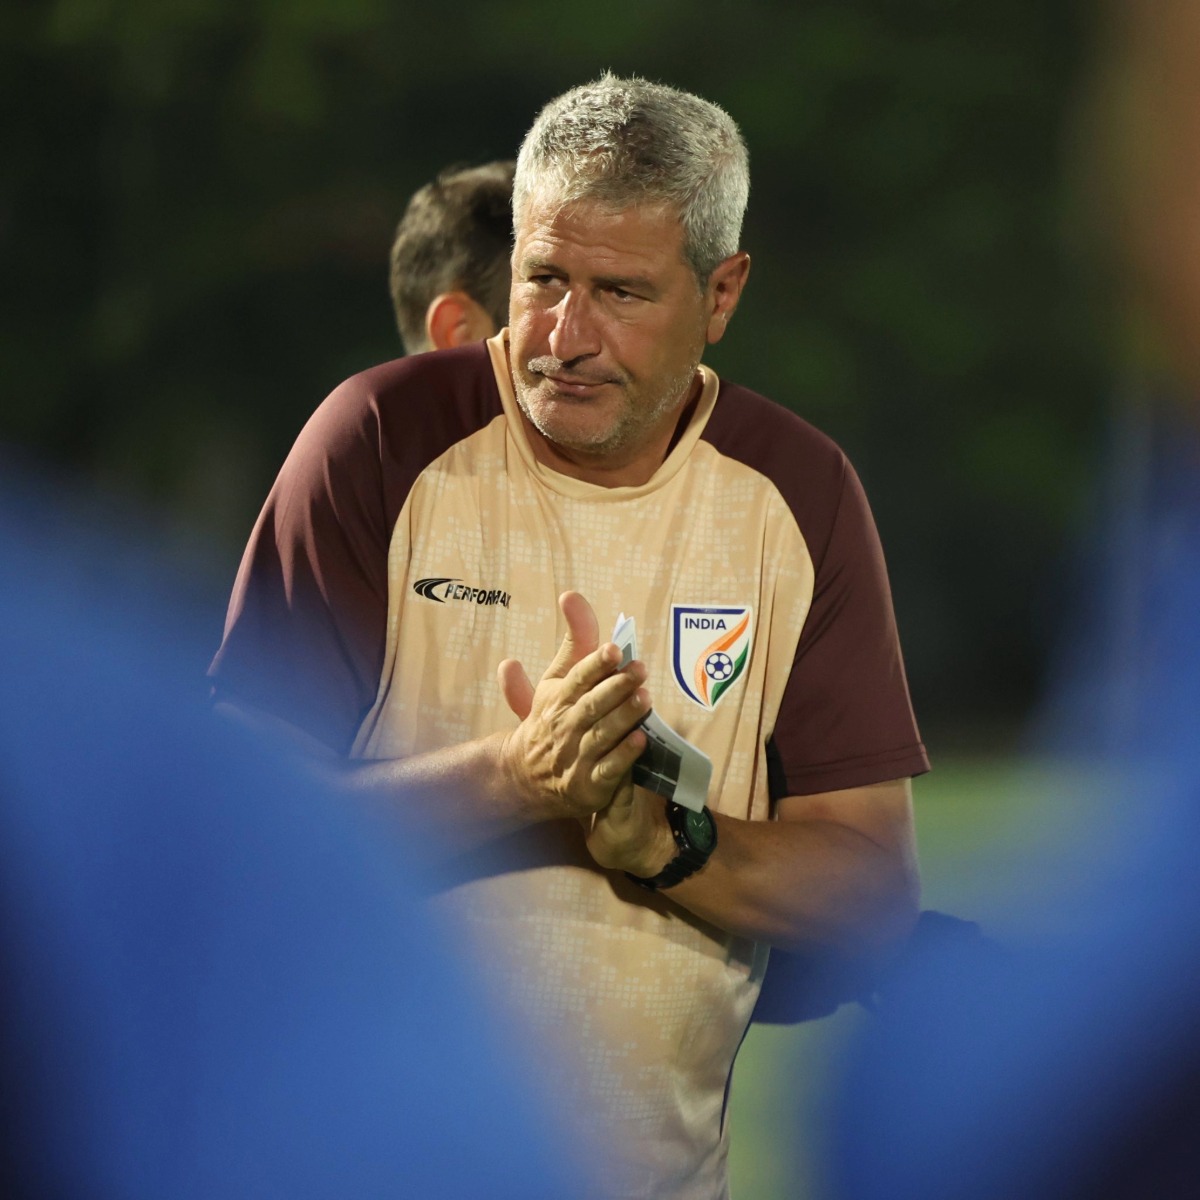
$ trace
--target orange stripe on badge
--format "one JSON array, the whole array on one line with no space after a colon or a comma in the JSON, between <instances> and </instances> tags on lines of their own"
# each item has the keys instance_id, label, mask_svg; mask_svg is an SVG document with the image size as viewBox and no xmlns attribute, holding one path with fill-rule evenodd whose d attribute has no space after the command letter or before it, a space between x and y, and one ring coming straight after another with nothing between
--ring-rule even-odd
<instances>
[{"instance_id":1,"label":"orange stripe on badge","mask_svg":"<svg viewBox=\"0 0 1200 1200\"><path fill-rule=\"evenodd\" d=\"M694 680L697 690L706 706L709 701L709 678L705 669L705 664L710 655L728 649L742 635L748 623L750 614L748 611L739 624L731 631L707 647L697 659L694 670Z\"/></svg>"},{"instance_id":2,"label":"orange stripe on badge","mask_svg":"<svg viewBox=\"0 0 1200 1200\"><path fill-rule=\"evenodd\" d=\"M743 633L748 623L750 615L748 611L740 623L729 633L710 648L708 653L712 653L727 650Z\"/></svg>"}]
</instances>

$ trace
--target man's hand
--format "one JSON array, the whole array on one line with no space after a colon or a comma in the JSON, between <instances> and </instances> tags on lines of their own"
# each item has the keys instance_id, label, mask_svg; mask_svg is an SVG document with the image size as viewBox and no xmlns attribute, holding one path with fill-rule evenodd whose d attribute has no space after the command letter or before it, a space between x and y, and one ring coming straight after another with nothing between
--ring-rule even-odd
<instances>
[{"instance_id":1,"label":"man's hand","mask_svg":"<svg viewBox=\"0 0 1200 1200\"><path fill-rule=\"evenodd\" d=\"M584 823L587 847L594 860L602 867L629 872L648 879L657 874L675 857L676 847L665 813L665 802L662 797L636 786L628 776L622 782L610 804Z\"/></svg>"},{"instance_id":2,"label":"man's hand","mask_svg":"<svg viewBox=\"0 0 1200 1200\"><path fill-rule=\"evenodd\" d=\"M590 605L580 593L566 592L558 600L568 628L560 650L534 689L521 663L505 659L498 668L499 685L510 708L521 720L521 725L504 739L500 760L508 783L540 817L589 817L610 805L619 788L628 784L628 773L646 745L646 734L636 727L650 709L650 698L642 685L647 677L644 665L637 661L618 671L620 652L613 643L599 644L598 622Z\"/></svg>"}]
</instances>

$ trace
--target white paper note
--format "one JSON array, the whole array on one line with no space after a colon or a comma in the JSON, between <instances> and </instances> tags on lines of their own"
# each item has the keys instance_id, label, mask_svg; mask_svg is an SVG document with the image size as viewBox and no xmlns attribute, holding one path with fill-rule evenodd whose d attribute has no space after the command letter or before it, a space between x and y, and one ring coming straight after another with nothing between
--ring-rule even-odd
<instances>
[{"instance_id":1,"label":"white paper note","mask_svg":"<svg viewBox=\"0 0 1200 1200\"><path fill-rule=\"evenodd\" d=\"M635 784L695 811L702 809L706 803L712 772L712 764L708 756L677 733L652 710L640 724L648 736L648 746L635 764L632 773ZM622 651L621 668L638 657L635 620L620 613L611 639Z\"/></svg>"}]
</instances>

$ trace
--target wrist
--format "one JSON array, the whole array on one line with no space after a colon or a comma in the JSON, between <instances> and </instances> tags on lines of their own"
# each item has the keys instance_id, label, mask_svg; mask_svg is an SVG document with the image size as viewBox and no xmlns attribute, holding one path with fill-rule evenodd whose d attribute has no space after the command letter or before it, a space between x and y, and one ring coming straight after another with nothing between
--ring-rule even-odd
<instances>
[{"instance_id":1,"label":"wrist","mask_svg":"<svg viewBox=\"0 0 1200 1200\"><path fill-rule=\"evenodd\" d=\"M674 886L703 868L717 845L717 830L711 811L706 806L697 812L667 801L665 816L673 844L673 854L667 862L652 874L626 871L633 881L650 890L658 890Z\"/></svg>"},{"instance_id":2,"label":"wrist","mask_svg":"<svg viewBox=\"0 0 1200 1200\"><path fill-rule=\"evenodd\" d=\"M495 769L493 777L499 794L496 799L500 805L513 811L515 815L528 822L542 821L561 814L550 811L542 790L537 787L523 766L523 756L518 735L519 729L493 735L488 739L493 745Z\"/></svg>"},{"instance_id":3,"label":"wrist","mask_svg":"<svg viewBox=\"0 0 1200 1200\"><path fill-rule=\"evenodd\" d=\"M659 874L677 855L677 847L674 835L666 816L665 804L657 797L652 797L650 808L653 815L650 834L640 845L635 859L624 868L628 874L640 877L651 878Z\"/></svg>"}]
</instances>

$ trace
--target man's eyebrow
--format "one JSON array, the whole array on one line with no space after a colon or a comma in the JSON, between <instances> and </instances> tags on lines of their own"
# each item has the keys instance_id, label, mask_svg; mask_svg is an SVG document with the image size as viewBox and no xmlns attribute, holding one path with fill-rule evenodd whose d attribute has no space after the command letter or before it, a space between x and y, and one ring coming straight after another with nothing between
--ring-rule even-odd
<instances>
[{"instance_id":1,"label":"man's eyebrow","mask_svg":"<svg viewBox=\"0 0 1200 1200\"><path fill-rule=\"evenodd\" d=\"M549 270L561 273L561 269L553 260L539 257L525 257L520 262L521 269L526 271L535 270Z\"/></svg>"},{"instance_id":2,"label":"man's eyebrow","mask_svg":"<svg viewBox=\"0 0 1200 1200\"><path fill-rule=\"evenodd\" d=\"M649 277L638 275L604 275L594 277L593 283L602 288L616 288L655 297L659 294L659 287ZM520 261L519 268L523 273L543 271L563 276L568 273L552 259L540 257L528 257Z\"/></svg>"},{"instance_id":3,"label":"man's eyebrow","mask_svg":"<svg viewBox=\"0 0 1200 1200\"><path fill-rule=\"evenodd\" d=\"M598 276L595 280L598 286L605 288L615 288L641 294L657 296L659 290L657 285L647 277L634 275L635 276Z\"/></svg>"}]
</instances>

